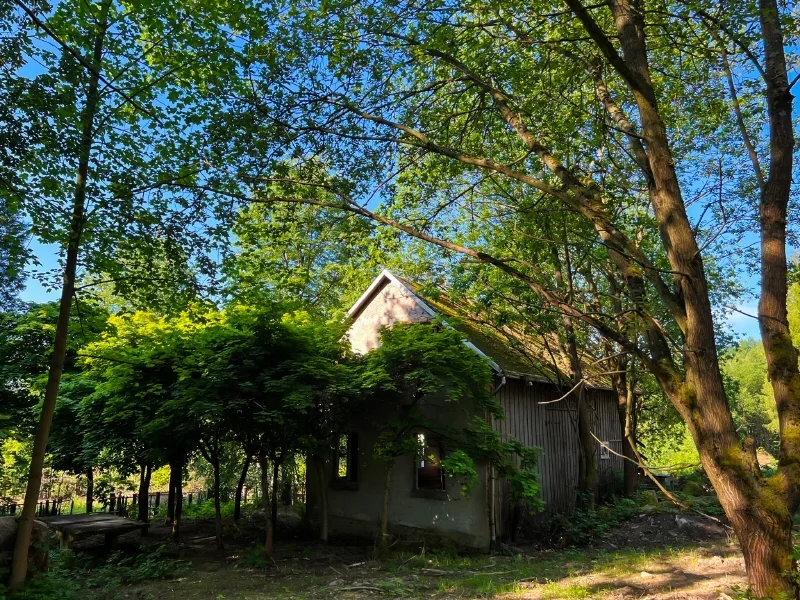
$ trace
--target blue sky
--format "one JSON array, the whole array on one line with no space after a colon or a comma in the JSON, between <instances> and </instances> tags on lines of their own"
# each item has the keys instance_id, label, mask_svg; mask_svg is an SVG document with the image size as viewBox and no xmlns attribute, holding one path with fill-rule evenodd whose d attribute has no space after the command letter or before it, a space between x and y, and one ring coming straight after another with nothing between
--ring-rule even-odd
<instances>
[{"instance_id":1,"label":"blue sky","mask_svg":"<svg viewBox=\"0 0 800 600\"><path fill-rule=\"evenodd\" d=\"M727 323L735 333L743 338L752 337L758 339L759 335L758 324L756 319L734 312L729 312L727 319ZM28 277L24 291L20 295L23 300L37 302L53 301L59 299L60 291L47 290L40 282L32 277ZM58 265L58 248L54 245L45 245L33 240L31 247L42 265L36 270L43 271L51 270ZM757 300L753 299L738 305L739 310L752 315L757 313ZM759 283L756 281L746 281L750 285Z\"/></svg>"}]
</instances>

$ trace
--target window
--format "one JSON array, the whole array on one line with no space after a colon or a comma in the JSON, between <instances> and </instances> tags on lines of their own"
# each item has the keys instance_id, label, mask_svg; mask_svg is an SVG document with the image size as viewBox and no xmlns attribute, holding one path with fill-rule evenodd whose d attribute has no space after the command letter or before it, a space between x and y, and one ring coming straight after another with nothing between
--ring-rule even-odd
<instances>
[{"instance_id":1,"label":"window","mask_svg":"<svg viewBox=\"0 0 800 600\"><path fill-rule=\"evenodd\" d=\"M605 440L600 447L600 460L610 460L609 442Z\"/></svg>"},{"instance_id":2,"label":"window","mask_svg":"<svg viewBox=\"0 0 800 600\"><path fill-rule=\"evenodd\" d=\"M445 490L445 485L444 472L440 465L440 462L443 455L441 447L434 441L426 438L424 434L420 433L417 437L418 445L418 454L416 467L416 489L421 490Z\"/></svg>"},{"instance_id":3,"label":"window","mask_svg":"<svg viewBox=\"0 0 800 600\"><path fill-rule=\"evenodd\" d=\"M355 433L347 433L345 434L340 434L337 441L334 467L335 465L334 480L337 481L357 482L358 474L358 435Z\"/></svg>"}]
</instances>

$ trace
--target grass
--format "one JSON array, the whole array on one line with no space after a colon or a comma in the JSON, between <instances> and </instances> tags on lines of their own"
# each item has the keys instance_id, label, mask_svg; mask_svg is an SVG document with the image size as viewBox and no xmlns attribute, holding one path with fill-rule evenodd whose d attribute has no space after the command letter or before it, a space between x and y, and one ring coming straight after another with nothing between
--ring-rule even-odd
<instances>
[{"instance_id":1,"label":"grass","mask_svg":"<svg viewBox=\"0 0 800 600\"><path fill-rule=\"evenodd\" d=\"M482 598L520 594L531 586L537 586L538 598L576 598L597 597L616 587L611 583L587 585L574 582L575 578L591 573L593 577L610 581L637 575L651 564L695 557L697 552L687 550L662 549L657 551L622 551L611 553L580 551L542 552L534 555L509 558L486 556L460 556L450 552L425 553L418 555L397 555L384 567L392 574L410 576L421 573L430 576L441 575L436 591L442 594Z\"/></svg>"},{"instance_id":2,"label":"grass","mask_svg":"<svg viewBox=\"0 0 800 600\"><path fill-rule=\"evenodd\" d=\"M270 599L315 600L379 598L475 599L482 598L522 599L601 598L629 582L636 585L648 570L656 577L670 577L677 565L682 569L694 567L702 573L707 554L691 549L603 552L595 550L546 551L524 556L462 555L446 551L395 554L385 563L354 561L354 550L300 545L275 555L275 561L261 559L257 545L231 553L215 562L194 566L172 560L160 546L136 555L110 557L105 561L66 552L54 555L54 570L38 579L19 600L70 600L74 598L132 599L143 600L177 596L186 600L265 600Z\"/></svg>"}]
</instances>

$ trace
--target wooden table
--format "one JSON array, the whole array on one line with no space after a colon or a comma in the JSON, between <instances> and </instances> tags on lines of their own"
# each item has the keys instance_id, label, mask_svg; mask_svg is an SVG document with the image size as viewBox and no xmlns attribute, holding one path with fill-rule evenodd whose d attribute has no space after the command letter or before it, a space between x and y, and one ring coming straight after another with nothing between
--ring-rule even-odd
<instances>
[{"instance_id":1,"label":"wooden table","mask_svg":"<svg viewBox=\"0 0 800 600\"><path fill-rule=\"evenodd\" d=\"M136 521L114 515L102 513L90 513L92 514L68 515L38 518L43 522L55 529L59 538L61 548L69 548L74 540L93 535L104 534L106 547L111 550L115 547L117 536L133 531L140 530L143 537L147 534L149 524Z\"/></svg>"}]
</instances>

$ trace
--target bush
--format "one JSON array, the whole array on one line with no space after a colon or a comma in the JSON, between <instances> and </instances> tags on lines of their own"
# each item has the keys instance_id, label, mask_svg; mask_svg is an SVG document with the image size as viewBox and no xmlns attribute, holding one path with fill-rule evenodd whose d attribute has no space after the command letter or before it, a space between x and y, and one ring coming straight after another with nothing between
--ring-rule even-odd
<instances>
[{"instance_id":1,"label":"bush","mask_svg":"<svg viewBox=\"0 0 800 600\"><path fill-rule=\"evenodd\" d=\"M82 589L101 589L105 592L118 586L169 578L175 575L178 570L177 562L166 555L165 546L161 545L147 548L136 554L126 555L121 552L113 553L100 562L90 555L74 553L68 550L56 550L51 553L51 570L49 575L59 580L68 580L79 583ZM69 598L79 596L63 596Z\"/></svg>"},{"instance_id":2,"label":"bush","mask_svg":"<svg viewBox=\"0 0 800 600\"><path fill-rule=\"evenodd\" d=\"M60 574L49 572L47 573L37 573L27 582L25 587L21 592L14 596L14 600L71 600L83 597L79 593L79 586L72 581ZM8 589L4 586L0 584L0 600L5 600L8 596Z\"/></svg>"},{"instance_id":3,"label":"bush","mask_svg":"<svg viewBox=\"0 0 800 600\"><path fill-rule=\"evenodd\" d=\"M200 503L184 504L182 511L182 518L205 520L213 520L215 516L214 498L210 498ZM229 518L233 516L234 508L234 501L222 502L221 507L221 513L223 518ZM161 504L155 514L155 519L165 519L167 514L167 503ZM243 510L245 506L243 502L242 506Z\"/></svg>"},{"instance_id":4,"label":"bush","mask_svg":"<svg viewBox=\"0 0 800 600\"><path fill-rule=\"evenodd\" d=\"M608 530L637 515L641 509L641 503L639 499L621 498L610 503L599 506L594 510L576 509L570 515L559 514L553 518L545 535L549 545L559 547L570 546L574 547L588 545L602 537Z\"/></svg>"}]
</instances>

